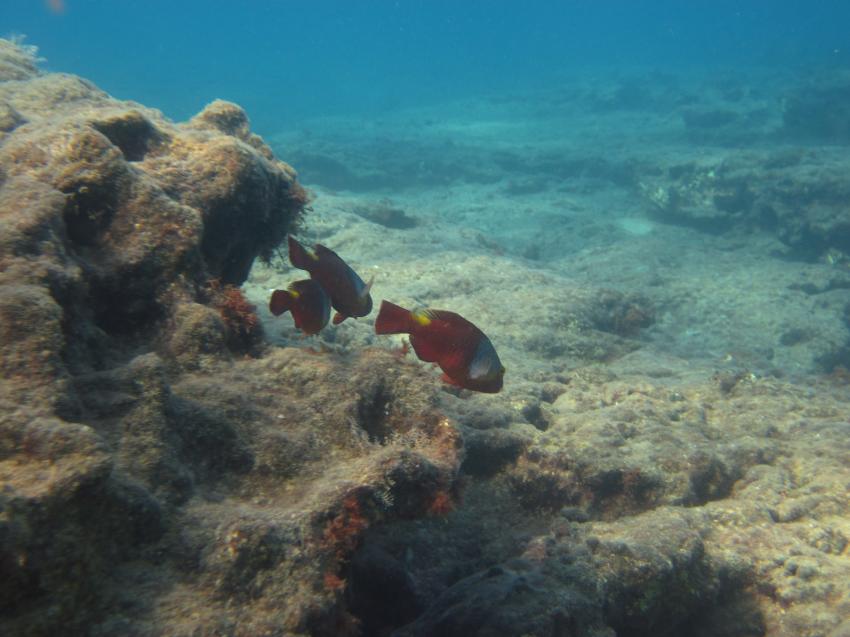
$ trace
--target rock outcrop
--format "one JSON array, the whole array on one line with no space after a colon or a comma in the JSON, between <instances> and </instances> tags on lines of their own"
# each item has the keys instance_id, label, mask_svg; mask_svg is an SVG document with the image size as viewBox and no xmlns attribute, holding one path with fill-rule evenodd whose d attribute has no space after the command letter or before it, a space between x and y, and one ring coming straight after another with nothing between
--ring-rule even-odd
<instances>
[{"instance_id":1,"label":"rock outcrop","mask_svg":"<svg viewBox=\"0 0 850 637\"><path fill-rule=\"evenodd\" d=\"M0 633L12 635L218 634L348 634L356 625L343 600L348 560L366 529L385 520L441 513L454 501L462 445L456 429L436 408L432 389L423 389L418 370L388 353L366 352L349 360L293 349L265 352L261 322L239 289L256 258L268 258L298 220L308 199L291 167L276 158L261 138L251 133L245 112L234 104L216 100L188 122L175 125L154 109L116 100L78 76L39 73L33 51L0 40L0 485Z\"/></svg>"}]
</instances>

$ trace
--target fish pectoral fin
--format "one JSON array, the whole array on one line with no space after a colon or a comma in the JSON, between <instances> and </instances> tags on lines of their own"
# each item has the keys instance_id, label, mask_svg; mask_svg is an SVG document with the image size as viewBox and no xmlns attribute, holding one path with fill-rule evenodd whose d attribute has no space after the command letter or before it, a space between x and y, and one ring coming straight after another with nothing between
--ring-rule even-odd
<instances>
[{"instance_id":1,"label":"fish pectoral fin","mask_svg":"<svg viewBox=\"0 0 850 637\"><path fill-rule=\"evenodd\" d=\"M309 270L313 267L314 262L319 259L316 254L302 245L290 235L288 239L290 261L293 266L300 269Z\"/></svg>"},{"instance_id":2,"label":"fish pectoral fin","mask_svg":"<svg viewBox=\"0 0 850 637\"><path fill-rule=\"evenodd\" d=\"M348 317L338 312L337 311L334 315L333 320L333 325L337 325L341 323L348 318Z\"/></svg>"},{"instance_id":3,"label":"fish pectoral fin","mask_svg":"<svg viewBox=\"0 0 850 637\"><path fill-rule=\"evenodd\" d=\"M442 369L461 370L468 373L465 353L462 348L456 347L442 353L439 357L439 362Z\"/></svg>"},{"instance_id":4,"label":"fish pectoral fin","mask_svg":"<svg viewBox=\"0 0 850 637\"><path fill-rule=\"evenodd\" d=\"M448 375L447 373L443 372L441 376L441 380L447 384L459 387L464 387L460 383Z\"/></svg>"}]
</instances>

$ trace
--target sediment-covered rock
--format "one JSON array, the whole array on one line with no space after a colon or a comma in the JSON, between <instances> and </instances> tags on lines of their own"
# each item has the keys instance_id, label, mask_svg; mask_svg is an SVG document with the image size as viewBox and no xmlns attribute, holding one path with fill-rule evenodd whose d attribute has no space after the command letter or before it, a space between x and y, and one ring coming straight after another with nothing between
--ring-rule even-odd
<instances>
[{"instance_id":1,"label":"sediment-covered rock","mask_svg":"<svg viewBox=\"0 0 850 637\"><path fill-rule=\"evenodd\" d=\"M3 269L0 282L9 293L3 295L4 341L15 344L15 352L4 348L1 364L11 377L39 375L46 384L58 382L63 376L100 367L116 351L138 338L148 342L165 326L187 314L180 306L197 302L216 304L224 311L240 304L238 293L227 289L243 282L255 257L268 257L298 217L306 199L291 167L279 161L250 129L241 108L218 100L187 124L173 124L155 110L113 99L79 77L57 74L40 74L32 68L28 75L12 74L0 86L0 100L8 121L0 148L0 201ZM5 42L6 64L20 67L28 52ZM246 331L231 314L224 319L224 330ZM50 400L59 400L66 390L51 388ZM32 383L26 382L26 391L36 391Z\"/></svg>"},{"instance_id":2,"label":"sediment-covered rock","mask_svg":"<svg viewBox=\"0 0 850 637\"><path fill-rule=\"evenodd\" d=\"M814 141L832 144L850 144L850 109L847 105L847 101L850 96L850 74L845 70L831 70L827 72L816 73L809 77L785 97L783 113L783 132L789 137L797 141Z\"/></svg>"},{"instance_id":3,"label":"sediment-covered rock","mask_svg":"<svg viewBox=\"0 0 850 637\"><path fill-rule=\"evenodd\" d=\"M840 387L803 388L773 379L692 376L652 380L608 371L607 380L590 369L577 373L554 403L550 428L526 438L515 463L507 463L494 451L488 472L480 450L475 451L474 477L462 508L438 523L422 520L370 531L367 535L404 564L422 615L391 633L400 637L440 634L609 636L614 635L820 635L838 628L850 602L843 583L847 576L848 447L841 432L848 401ZM520 434L527 430L514 424L498 426L491 431Z\"/></svg>"},{"instance_id":4,"label":"sediment-covered rock","mask_svg":"<svg viewBox=\"0 0 850 637\"><path fill-rule=\"evenodd\" d=\"M79 77L39 73L32 51L0 40L0 406L0 633L14 635L215 634L354 634L357 622L346 610L344 594L350 559L366 529L387 520L441 514L454 503L462 446L457 429L436 407L433 385L422 385L420 371L389 353L369 352L347 358L305 350L277 350L263 357L263 326L239 289L256 257L268 257L300 216L307 198L294 173L250 129L246 113L233 104L217 100L186 124L174 124L153 109L114 99Z\"/></svg>"},{"instance_id":5,"label":"sediment-covered rock","mask_svg":"<svg viewBox=\"0 0 850 637\"><path fill-rule=\"evenodd\" d=\"M850 196L844 175L843 152L833 147L826 146L808 151L798 147L776 150L754 150L746 153L730 154L726 159L667 166L662 175L646 177L638 182L638 190L648 203L650 212L661 220L693 227L712 233L764 231L775 233L788 247L788 255L800 258L847 262L850 251L850 224L846 212Z\"/></svg>"}]
</instances>

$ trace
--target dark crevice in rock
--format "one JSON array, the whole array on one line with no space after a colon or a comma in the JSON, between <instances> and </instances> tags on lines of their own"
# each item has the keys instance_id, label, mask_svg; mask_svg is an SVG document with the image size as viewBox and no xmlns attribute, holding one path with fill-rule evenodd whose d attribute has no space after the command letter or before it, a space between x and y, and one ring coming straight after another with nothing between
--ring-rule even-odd
<instances>
[{"instance_id":1,"label":"dark crevice in rock","mask_svg":"<svg viewBox=\"0 0 850 637\"><path fill-rule=\"evenodd\" d=\"M80 246L95 246L103 232L107 229L114 215L117 202L113 184L74 185L66 194L66 202L63 215L68 236L72 241Z\"/></svg>"},{"instance_id":2,"label":"dark crevice in rock","mask_svg":"<svg viewBox=\"0 0 850 637\"><path fill-rule=\"evenodd\" d=\"M736 480L741 477L742 470L731 469L718 458L706 456L700 456L691 460L694 467L690 473L689 479L690 483L690 493L684 504L690 506L700 506L710 501L718 500L728 497Z\"/></svg>"},{"instance_id":3,"label":"dark crevice in rock","mask_svg":"<svg viewBox=\"0 0 850 637\"><path fill-rule=\"evenodd\" d=\"M142 161L150 150L164 141L165 137L150 121L137 111L130 111L113 118L98 122L93 122L92 126L107 137L112 143L120 149L127 161L132 162Z\"/></svg>"},{"instance_id":4,"label":"dark crevice in rock","mask_svg":"<svg viewBox=\"0 0 850 637\"><path fill-rule=\"evenodd\" d=\"M185 398L173 397L169 406L168 413L171 426L181 442L181 455L185 462L193 467L193 472L205 482L209 482L219 479L228 472L246 473L254 467L254 456L226 418L197 403Z\"/></svg>"},{"instance_id":5,"label":"dark crevice in rock","mask_svg":"<svg viewBox=\"0 0 850 637\"><path fill-rule=\"evenodd\" d=\"M88 299L96 325L107 334L120 337L137 336L145 333L150 334L159 326L167 311L157 300L158 290L155 264L149 261L126 271L114 271L106 276L96 276L91 280Z\"/></svg>"},{"instance_id":6,"label":"dark crevice in rock","mask_svg":"<svg viewBox=\"0 0 850 637\"><path fill-rule=\"evenodd\" d=\"M402 563L379 545L367 541L363 547L355 553L350 565L344 574L348 583L346 591L346 601L349 611L359 620L362 632L360 637L384 637L392 631L414 620L422 610L416 592L414 582Z\"/></svg>"},{"instance_id":7,"label":"dark crevice in rock","mask_svg":"<svg viewBox=\"0 0 850 637\"><path fill-rule=\"evenodd\" d=\"M388 421L391 396L384 384L380 383L375 386L365 388L357 403L357 421L360 426L368 435L371 442L385 443L392 432L392 428Z\"/></svg>"},{"instance_id":8,"label":"dark crevice in rock","mask_svg":"<svg viewBox=\"0 0 850 637\"><path fill-rule=\"evenodd\" d=\"M816 363L824 373L829 374L841 369L846 370L850 369L850 339L847 342L831 351L817 358Z\"/></svg>"}]
</instances>

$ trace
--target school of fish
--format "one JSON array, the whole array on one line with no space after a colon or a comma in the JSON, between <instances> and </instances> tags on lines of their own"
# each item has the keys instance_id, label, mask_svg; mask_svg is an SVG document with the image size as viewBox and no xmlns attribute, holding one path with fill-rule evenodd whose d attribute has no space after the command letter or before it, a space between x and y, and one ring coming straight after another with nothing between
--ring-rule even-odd
<instances>
[{"instance_id":1,"label":"school of fish","mask_svg":"<svg viewBox=\"0 0 850 637\"><path fill-rule=\"evenodd\" d=\"M477 326L458 314L446 310L424 309L411 311L385 300L381 304L375 323L375 334L407 334L414 352L420 360L439 365L445 382L469 390L487 393L497 393L502 389L505 370L491 341ZM331 307L335 310L332 324L336 325L347 319L367 316L372 311L371 282L367 283L335 252L320 244L309 250L290 235L288 242L290 263L296 268L307 271L310 278L293 282L286 290L273 290L268 307L275 317L291 311L296 328L309 335L319 333L329 323Z\"/></svg>"}]
</instances>

